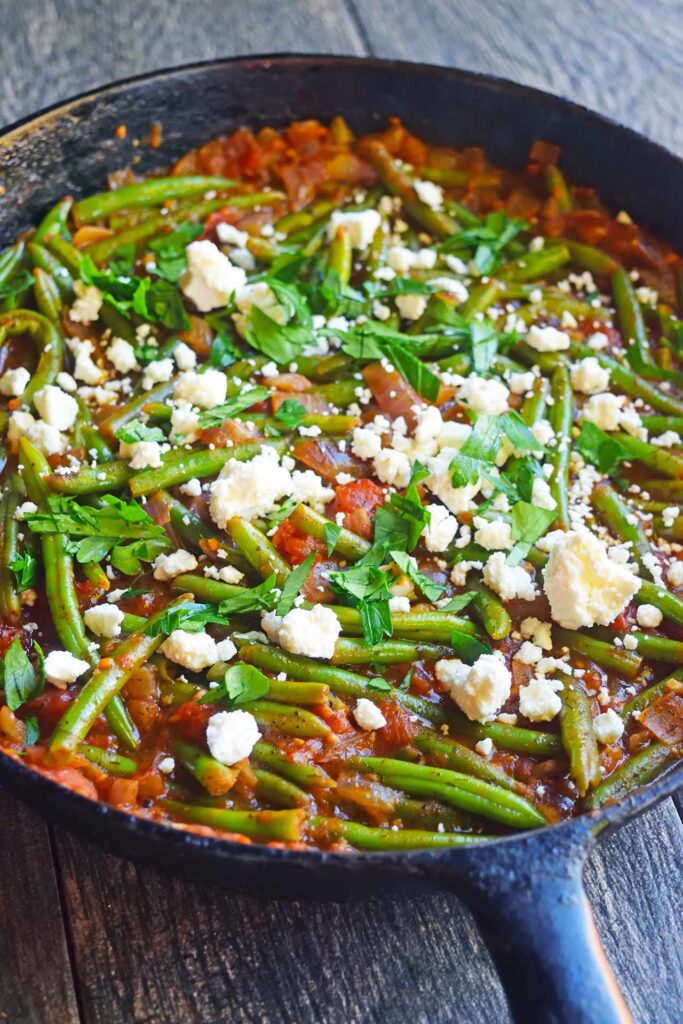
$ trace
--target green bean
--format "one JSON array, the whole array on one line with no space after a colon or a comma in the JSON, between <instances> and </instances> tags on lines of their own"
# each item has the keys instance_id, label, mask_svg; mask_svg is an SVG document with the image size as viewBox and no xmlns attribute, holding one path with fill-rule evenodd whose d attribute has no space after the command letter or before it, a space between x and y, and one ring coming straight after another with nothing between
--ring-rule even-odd
<instances>
[{"instance_id":1,"label":"green bean","mask_svg":"<svg viewBox=\"0 0 683 1024\"><path fill-rule=\"evenodd\" d=\"M289 520L297 529L319 540L325 540L325 528L335 525L331 521L305 505L299 504L290 515ZM342 527L334 545L333 552L354 561L364 556L370 548L369 542L350 531Z\"/></svg>"},{"instance_id":2,"label":"green bean","mask_svg":"<svg viewBox=\"0 0 683 1024\"><path fill-rule=\"evenodd\" d=\"M565 246L569 251L573 262L594 274L609 276L619 267L619 263L606 253L592 246L569 239L563 238L552 239L552 244L559 244Z\"/></svg>"},{"instance_id":3,"label":"green bean","mask_svg":"<svg viewBox=\"0 0 683 1024\"><path fill-rule=\"evenodd\" d=\"M77 278L81 277L83 262L83 253L68 241L59 235L51 235L45 239L45 245L48 249L66 269L73 278ZM44 269L50 269L46 265Z\"/></svg>"},{"instance_id":4,"label":"green bean","mask_svg":"<svg viewBox=\"0 0 683 1024\"><path fill-rule=\"evenodd\" d=\"M677 416L643 415L641 419L643 426L646 427L651 434L656 434L670 430L675 431L679 433L683 432L683 416Z\"/></svg>"},{"instance_id":5,"label":"green bean","mask_svg":"<svg viewBox=\"0 0 683 1024\"><path fill-rule=\"evenodd\" d=\"M40 242L48 236L55 234L60 235L68 239L69 235L67 224L70 211L73 205L73 196L66 196L60 200L46 213L35 232L32 240L35 242Z\"/></svg>"},{"instance_id":6,"label":"green bean","mask_svg":"<svg viewBox=\"0 0 683 1024\"><path fill-rule=\"evenodd\" d=\"M333 238L328 248L327 261L328 269L337 275L340 289L347 287L351 277L353 258L349 230L343 225L339 225Z\"/></svg>"},{"instance_id":7,"label":"green bean","mask_svg":"<svg viewBox=\"0 0 683 1024\"><path fill-rule=\"evenodd\" d=\"M23 261L26 247L24 241L19 241L5 249L0 255L0 285L3 285L10 280L14 273L21 265Z\"/></svg>"},{"instance_id":8,"label":"green bean","mask_svg":"<svg viewBox=\"0 0 683 1024\"><path fill-rule=\"evenodd\" d=\"M633 556L640 566L643 573L652 579L652 574L647 564L651 559L647 556L652 556L652 549L643 528L638 519L621 496L609 484L602 482L594 488L591 498L593 504L600 517L611 532L621 540L630 543Z\"/></svg>"},{"instance_id":9,"label":"green bean","mask_svg":"<svg viewBox=\"0 0 683 1024\"><path fill-rule=\"evenodd\" d=\"M140 769L137 761L106 749L84 743L81 743L78 748L78 753L83 755L87 760L111 774L127 777L133 776Z\"/></svg>"},{"instance_id":10,"label":"green bean","mask_svg":"<svg viewBox=\"0 0 683 1024\"><path fill-rule=\"evenodd\" d=\"M574 359L581 359L593 355L603 367L610 370L610 384L629 396L642 399L654 408L665 414L676 416L683 416L683 401L658 389L652 384L641 377L625 365L603 352L596 352L587 346L572 342L569 351L570 356Z\"/></svg>"},{"instance_id":11,"label":"green bean","mask_svg":"<svg viewBox=\"0 0 683 1024\"><path fill-rule=\"evenodd\" d=\"M278 220L274 226L276 232L290 237L294 232L308 227L337 208L339 204L327 199L318 199L308 204L300 210L295 212L286 214Z\"/></svg>"},{"instance_id":12,"label":"green bean","mask_svg":"<svg viewBox=\"0 0 683 1024\"><path fill-rule=\"evenodd\" d=\"M542 420L546 414L548 392L547 383L543 378L539 378L534 384L533 393L525 399L521 408L520 413L526 425L530 427Z\"/></svg>"},{"instance_id":13,"label":"green bean","mask_svg":"<svg viewBox=\"0 0 683 1024\"><path fill-rule=\"evenodd\" d=\"M346 407L357 400L356 392L359 386L358 381L354 379L343 379L333 381L329 383L317 385L309 390L333 406L342 407Z\"/></svg>"},{"instance_id":14,"label":"green bean","mask_svg":"<svg viewBox=\"0 0 683 1024\"><path fill-rule=\"evenodd\" d=\"M227 462L232 460L247 461L259 453L264 442L244 442L231 448L201 449L194 450L176 449L162 455L162 467L139 471L132 476L129 482L130 492L136 497L146 496L158 490L162 490L196 477L201 479L207 476L215 476ZM267 443L279 452L284 452L287 442L269 439Z\"/></svg>"},{"instance_id":15,"label":"green bean","mask_svg":"<svg viewBox=\"0 0 683 1024\"><path fill-rule=\"evenodd\" d=\"M443 762L447 767L466 774L475 776L496 784L506 789L515 791L519 788L515 780L500 767L454 740L426 731L415 736L415 746L434 762Z\"/></svg>"},{"instance_id":16,"label":"green bean","mask_svg":"<svg viewBox=\"0 0 683 1024\"><path fill-rule=\"evenodd\" d=\"M546 187L551 197L556 201L558 209L563 212L571 211L573 207L573 203L570 191L563 173L556 166L551 164L545 168L545 177Z\"/></svg>"},{"instance_id":17,"label":"green bean","mask_svg":"<svg viewBox=\"0 0 683 1024\"><path fill-rule=\"evenodd\" d=\"M126 315L112 305L105 297L100 308L99 317L114 336L123 338L135 347L138 343L134 324ZM169 408L169 419L171 411Z\"/></svg>"},{"instance_id":18,"label":"green bean","mask_svg":"<svg viewBox=\"0 0 683 1024\"><path fill-rule=\"evenodd\" d=\"M315 816L308 820L309 827L317 841L322 842L336 843L342 840L361 850L386 851L420 849L436 849L470 845L485 841L489 837L462 833L433 832L414 829L402 829L395 831L390 828L371 827L355 822L334 818Z\"/></svg>"},{"instance_id":19,"label":"green bean","mask_svg":"<svg viewBox=\"0 0 683 1024\"><path fill-rule=\"evenodd\" d=\"M642 481L641 489L653 497L662 499L669 503L673 502L677 503L683 500L683 480L670 480L649 479Z\"/></svg>"},{"instance_id":20,"label":"green bean","mask_svg":"<svg viewBox=\"0 0 683 1024\"><path fill-rule=\"evenodd\" d=\"M274 700L282 703L309 706L320 706L325 704L329 699L330 692L327 684L312 682L305 682L271 679L270 683L269 696Z\"/></svg>"},{"instance_id":21,"label":"green bean","mask_svg":"<svg viewBox=\"0 0 683 1024\"><path fill-rule=\"evenodd\" d=\"M136 750L140 745L141 741L139 731L132 720L125 704L120 694L116 694L103 710L109 726L116 736L118 740L131 750Z\"/></svg>"},{"instance_id":22,"label":"green bean","mask_svg":"<svg viewBox=\"0 0 683 1024\"><path fill-rule=\"evenodd\" d=\"M498 722L484 723L472 722L459 711L451 711L420 697L394 690L391 696L410 712L419 715L439 727L447 727L460 736L477 740L490 737L497 747L541 756L554 757L563 750L558 737L548 733L506 725ZM376 696L368 686L369 681L366 677L335 666L329 666L309 658L289 654L278 648L250 642L239 651L241 660L273 673L286 672L291 678L327 683L333 693L346 697Z\"/></svg>"},{"instance_id":23,"label":"green bean","mask_svg":"<svg viewBox=\"0 0 683 1024\"><path fill-rule=\"evenodd\" d=\"M631 458L653 469L658 473L677 479L683 478L683 458L677 454L664 449L645 445L629 435L616 432L611 436L625 448L631 452Z\"/></svg>"},{"instance_id":24,"label":"green bean","mask_svg":"<svg viewBox=\"0 0 683 1024\"><path fill-rule=\"evenodd\" d=\"M512 628L512 621L507 611L502 603L494 593L482 584L468 582L468 590L474 591L474 596L472 600L472 609L476 618L480 621L488 635L493 639L499 640L509 635Z\"/></svg>"},{"instance_id":25,"label":"green bean","mask_svg":"<svg viewBox=\"0 0 683 1024\"><path fill-rule=\"evenodd\" d=\"M222 796L232 788L237 779L237 772L209 755L198 747L183 741L177 741L175 745L175 752L181 764L211 796Z\"/></svg>"},{"instance_id":26,"label":"green bean","mask_svg":"<svg viewBox=\"0 0 683 1024\"><path fill-rule=\"evenodd\" d=\"M258 700L243 704L244 709L252 713L258 723L275 727L286 735L304 738L328 739L333 735L332 731L325 721L307 710L266 700Z\"/></svg>"},{"instance_id":27,"label":"green bean","mask_svg":"<svg viewBox=\"0 0 683 1024\"><path fill-rule=\"evenodd\" d=\"M436 768L389 758L361 757L354 760L359 766L376 774L390 785L400 788L414 796L426 796L477 815L486 817L505 825L522 828L532 828L546 825L545 818L526 800L520 795L481 779L447 769Z\"/></svg>"},{"instance_id":28,"label":"green bean","mask_svg":"<svg viewBox=\"0 0 683 1024\"><path fill-rule=\"evenodd\" d=\"M131 477L133 472L126 461L117 459L96 466L84 465L73 474L51 474L46 477L46 482L51 489L67 495L103 494L120 489Z\"/></svg>"},{"instance_id":29,"label":"green bean","mask_svg":"<svg viewBox=\"0 0 683 1024\"><path fill-rule=\"evenodd\" d=\"M257 781L256 792L258 797L277 806L288 808L296 808L307 807L310 802L308 794L290 781L286 780L275 774L263 769L254 769L254 775Z\"/></svg>"},{"instance_id":30,"label":"green bean","mask_svg":"<svg viewBox=\"0 0 683 1024\"><path fill-rule=\"evenodd\" d=\"M90 424L82 424L81 433L83 444L89 454L94 453L98 462L110 462L114 460L114 456L111 449L98 430Z\"/></svg>"},{"instance_id":31,"label":"green bean","mask_svg":"<svg viewBox=\"0 0 683 1024\"><path fill-rule=\"evenodd\" d=\"M331 788L335 786L335 782L317 765L300 763L289 761L273 744L260 740L254 747L252 754L254 759L276 773L291 780L299 786L305 788Z\"/></svg>"},{"instance_id":32,"label":"green bean","mask_svg":"<svg viewBox=\"0 0 683 1024\"><path fill-rule=\"evenodd\" d=\"M396 639L385 639L376 644L372 644L360 639L348 639L340 638L336 643L334 656L330 659L332 664L365 664L369 663L392 664L422 660L436 660L454 654L450 646Z\"/></svg>"},{"instance_id":33,"label":"green bean","mask_svg":"<svg viewBox=\"0 0 683 1024\"><path fill-rule=\"evenodd\" d=\"M216 604L222 601L239 595L248 593L248 588L240 585L230 584L195 574L187 573L175 577L172 584L174 589L189 593L203 601Z\"/></svg>"},{"instance_id":34,"label":"green bean","mask_svg":"<svg viewBox=\"0 0 683 1024\"><path fill-rule=\"evenodd\" d=\"M376 139L365 141L364 154L373 166L388 191L400 198L406 211L414 220L428 231L440 237L446 237L458 232L458 224L454 219L442 210L435 210L419 200L411 179L402 169L383 144Z\"/></svg>"},{"instance_id":35,"label":"green bean","mask_svg":"<svg viewBox=\"0 0 683 1024\"><path fill-rule=\"evenodd\" d=\"M607 671L628 679L636 678L641 666L642 658L636 653L614 645L577 632L553 626L553 637L556 642L588 658Z\"/></svg>"},{"instance_id":36,"label":"green bean","mask_svg":"<svg viewBox=\"0 0 683 1024\"><path fill-rule=\"evenodd\" d=\"M401 639L413 639L419 641L450 641L454 630L471 634L477 633L475 627L469 620L461 618L454 613L435 610L415 610L408 612L391 612L392 636ZM344 606L328 605L340 621L344 633L355 635L363 635L363 627L361 615L357 609Z\"/></svg>"},{"instance_id":37,"label":"green bean","mask_svg":"<svg viewBox=\"0 0 683 1024\"><path fill-rule=\"evenodd\" d=\"M235 516L227 523L227 529L239 552L264 580L275 573L277 586L282 586L290 571L290 567L268 539L255 525L244 519Z\"/></svg>"},{"instance_id":38,"label":"green bean","mask_svg":"<svg viewBox=\"0 0 683 1024\"><path fill-rule=\"evenodd\" d=\"M77 202L74 208L74 214L78 222L85 224L100 220L119 210L156 205L205 193L209 191L228 191L236 186L239 182L219 176L176 176L151 179L105 192L93 194Z\"/></svg>"},{"instance_id":39,"label":"green bean","mask_svg":"<svg viewBox=\"0 0 683 1024\"><path fill-rule=\"evenodd\" d=\"M635 351L639 364L653 363L648 336L642 314L633 285L626 270L622 267L617 267L612 274L612 289L623 341L628 350Z\"/></svg>"},{"instance_id":40,"label":"green bean","mask_svg":"<svg viewBox=\"0 0 683 1024\"><path fill-rule=\"evenodd\" d=\"M166 799L159 802L172 815L184 821L205 826L220 831L244 835L263 842L275 841L294 842L299 840L302 828L304 812L300 809L274 811L270 810L244 811L186 804Z\"/></svg>"},{"instance_id":41,"label":"green bean","mask_svg":"<svg viewBox=\"0 0 683 1024\"><path fill-rule=\"evenodd\" d=\"M110 586L110 582L106 573L100 564L96 562L90 562L82 566L83 575L103 593L109 590Z\"/></svg>"},{"instance_id":42,"label":"green bean","mask_svg":"<svg viewBox=\"0 0 683 1024\"><path fill-rule=\"evenodd\" d=\"M27 250L35 269L41 270L52 277L64 302L70 302L74 295L74 283L72 275L65 265L48 249L43 245L38 244L34 241L28 245Z\"/></svg>"},{"instance_id":43,"label":"green bean","mask_svg":"<svg viewBox=\"0 0 683 1024\"><path fill-rule=\"evenodd\" d=\"M486 283L479 285L471 289L468 297L465 301L459 308L459 313L469 322L479 313L484 313L496 302L499 297L502 285L497 280L491 280Z\"/></svg>"},{"instance_id":44,"label":"green bean","mask_svg":"<svg viewBox=\"0 0 683 1024\"><path fill-rule=\"evenodd\" d=\"M58 326L61 322L62 301L58 286L54 278L41 268L35 268L33 273L34 277L34 296L36 305L40 313Z\"/></svg>"},{"instance_id":45,"label":"green bean","mask_svg":"<svg viewBox=\"0 0 683 1024\"><path fill-rule=\"evenodd\" d=\"M600 762L597 743L593 728L590 702L587 696L577 683L565 677L562 693L562 709L560 715L560 726L563 745L569 759L570 774L576 785L580 796L585 796L589 789L598 785L601 775Z\"/></svg>"},{"instance_id":46,"label":"green bean","mask_svg":"<svg viewBox=\"0 0 683 1024\"><path fill-rule=\"evenodd\" d=\"M531 253L525 253L514 260L501 266L496 272L501 281L509 280L519 282L531 281L546 277L562 266L570 260L570 254L568 249L560 244Z\"/></svg>"},{"instance_id":47,"label":"green bean","mask_svg":"<svg viewBox=\"0 0 683 1024\"><path fill-rule=\"evenodd\" d=\"M571 433L573 418L573 401L571 385L567 368L563 366L554 371L551 381L551 385L554 402L551 409L551 424L555 433L556 443L550 454L550 461L553 467L553 472L550 483L552 496L556 502L558 511L555 527L569 529L570 524L569 513L569 472Z\"/></svg>"},{"instance_id":48,"label":"green bean","mask_svg":"<svg viewBox=\"0 0 683 1024\"><path fill-rule=\"evenodd\" d=\"M666 520L660 515L655 515L652 521L652 526L659 537L671 541L680 542L683 538L683 516L680 515L675 518L673 522Z\"/></svg>"},{"instance_id":49,"label":"green bean","mask_svg":"<svg viewBox=\"0 0 683 1024\"><path fill-rule=\"evenodd\" d=\"M683 600L658 584L642 579L639 591L633 596L637 604L650 604L659 609L667 620L683 627Z\"/></svg>"},{"instance_id":50,"label":"green bean","mask_svg":"<svg viewBox=\"0 0 683 1024\"><path fill-rule=\"evenodd\" d=\"M135 397L100 423L100 432L111 442L116 441L116 432L129 423L139 419L145 405L154 402L165 402L172 392L174 387L174 380L159 383L150 390Z\"/></svg>"},{"instance_id":51,"label":"green bean","mask_svg":"<svg viewBox=\"0 0 683 1024\"><path fill-rule=\"evenodd\" d=\"M49 744L49 754L54 763L68 762L87 735L97 717L114 697L118 695L130 676L148 660L163 640L163 635L152 636L142 631L129 637L117 646L102 668L97 668L59 721ZM147 628L168 612L170 608L176 607L184 602L186 598L180 598L150 618L147 624Z\"/></svg>"},{"instance_id":52,"label":"green bean","mask_svg":"<svg viewBox=\"0 0 683 1024\"><path fill-rule=\"evenodd\" d=\"M584 802L584 808L593 810L609 802L616 802L622 800L634 790L652 781L673 763L677 760L675 752L669 747L656 741L625 761L603 782L590 793Z\"/></svg>"},{"instance_id":53,"label":"green bean","mask_svg":"<svg viewBox=\"0 0 683 1024\"><path fill-rule=\"evenodd\" d=\"M652 634L647 634L634 630L631 634L637 642L637 650L643 657L657 661L661 661L676 664L683 664L683 642Z\"/></svg>"},{"instance_id":54,"label":"green bean","mask_svg":"<svg viewBox=\"0 0 683 1024\"><path fill-rule=\"evenodd\" d=\"M19 524L15 517L20 495L18 478L13 477L5 484L0 500L0 619L10 625L18 622L21 609L21 604L14 577L10 565L18 556L18 542Z\"/></svg>"},{"instance_id":55,"label":"green bean","mask_svg":"<svg viewBox=\"0 0 683 1024\"><path fill-rule=\"evenodd\" d=\"M641 712L658 698L668 691L676 692L676 684L680 689L683 678L683 670L679 669L630 699L622 708L620 712L621 717L626 721L636 714Z\"/></svg>"},{"instance_id":56,"label":"green bean","mask_svg":"<svg viewBox=\"0 0 683 1024\"><path fill-rule=\"evenodd\" d=\"M53 382L62 368L63 356L63 341L60 333L47 318L31 310L18 309L0 314L0 343L4 342L8 336L30 335L39 352L38 364L22 396L23 404L28 405L33 399L35 393Z\"/></svg>"}]
</instances>

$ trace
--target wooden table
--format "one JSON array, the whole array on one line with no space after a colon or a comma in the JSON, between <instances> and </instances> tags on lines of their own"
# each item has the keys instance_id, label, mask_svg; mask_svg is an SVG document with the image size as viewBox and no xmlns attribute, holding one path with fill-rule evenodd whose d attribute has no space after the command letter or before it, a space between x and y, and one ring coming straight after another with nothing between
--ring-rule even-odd
<instances>
[{"instance_id":1,"label":"wooden table","mask_svg":"<svg viewBox=\"0 0 683 1024\"><path fill-rule=\"evenodd\" d=\"M212 1022L437 1024L448 1021L488 1024L508 1019L502 992L486 951L465 908L449 896L325 907L235 897L216 889L181 882L115 858L46 825L3 792L0 805L0 1019L15 1024L187 1024ZM495 73L572 97L628 123L682 153L683 5L679 0L658 0L656 8L631 0L559 0L335 0L184 0L116 0L4 0L0 79L0 121L6 122L98 84L150 69L230 54L274 51L343 52L424 60ZM601 845L585 872L600 934L637 1022L680 1022L683 1003L680 860L683 843L682 806L669 800Z\"/></svg>"}]
</instances>

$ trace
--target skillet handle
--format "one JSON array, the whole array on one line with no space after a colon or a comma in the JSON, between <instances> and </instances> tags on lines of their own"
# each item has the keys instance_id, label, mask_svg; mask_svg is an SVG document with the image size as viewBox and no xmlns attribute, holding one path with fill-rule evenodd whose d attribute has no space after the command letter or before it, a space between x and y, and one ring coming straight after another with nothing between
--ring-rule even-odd
<instances>
[{"instance_id":1,"label":"skillet handle","mask_svg":"<svg viewBox=\"0 0 683 1024\"><path fill-rule=\"evenodd\" d=\"M632 1024L632 1019L602 947L582 881L582 870L586 851L583 845L553 841L551 829L534 844L531 835L510 845L509 850L482 847L474 848L469 871L453 873L449 886L466 900L487 944L505 991L513 1020L520 1024Z\"/></svg>"}]
</instances>

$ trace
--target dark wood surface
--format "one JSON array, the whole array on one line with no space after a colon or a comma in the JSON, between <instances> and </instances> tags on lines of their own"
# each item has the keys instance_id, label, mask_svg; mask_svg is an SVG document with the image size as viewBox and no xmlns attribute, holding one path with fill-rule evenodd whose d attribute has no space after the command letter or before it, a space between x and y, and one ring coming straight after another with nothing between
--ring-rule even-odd
<instances>
[{"instance_id":1,"label":"dark wood surface","mask_svg":"<svg viewBox=\"0 0 683 1024\"><path fill-rule=\"evenodd\" d=\"M467 909L448 895L337 906L295 904L240 897L132 865L46 825L7 794L0 796L0 1020L17 1024L182 1024L232 1022L323 1024L479 1024L508 1020L502 991ZM201 0L116 0L4 0L0 71L0 124L104 82L159 67L229 54L275 51L370 53L453 65L494 73L566 95L631 125L683 153L683 122L679 105L683 79L683 2L671 0L646 5L633 0L571 0L485 0ZM638 1024L679 1024L683 1004L683 954L681 948L681 858L683 826L676 802L669 800L602 843L587 863L586 880L600 935Z\"/></svg>"}]
</instances>

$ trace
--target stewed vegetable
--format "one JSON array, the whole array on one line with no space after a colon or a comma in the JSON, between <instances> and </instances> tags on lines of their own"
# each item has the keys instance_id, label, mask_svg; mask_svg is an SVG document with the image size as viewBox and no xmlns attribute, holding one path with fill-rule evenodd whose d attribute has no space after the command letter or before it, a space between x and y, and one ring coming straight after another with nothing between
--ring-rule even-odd
<instances>
[{"instance_id":1,"label":"stewed vegetable","mask_svg":"<svg viewBox=\"0 0 683 1024\"><path fill-rule=\"evenodd\" d=\"M676 765L683 746L683 369L683 275L681 258L620 211L614 217L591 189L566 182L552 144L534 143L525 171L500 170L476 147L459 151L419 140L396 121L378 135L358 138L341 117L221 137L188 154L162 176L139 180L131 170L113 175L109 190L77 200L66 197L0 255L0 423L3 439L0 514L0 747L57 782L136 814L244 842L366 850L441 848L543 826L621 798Z\"/></svg>"}]
</instances>

